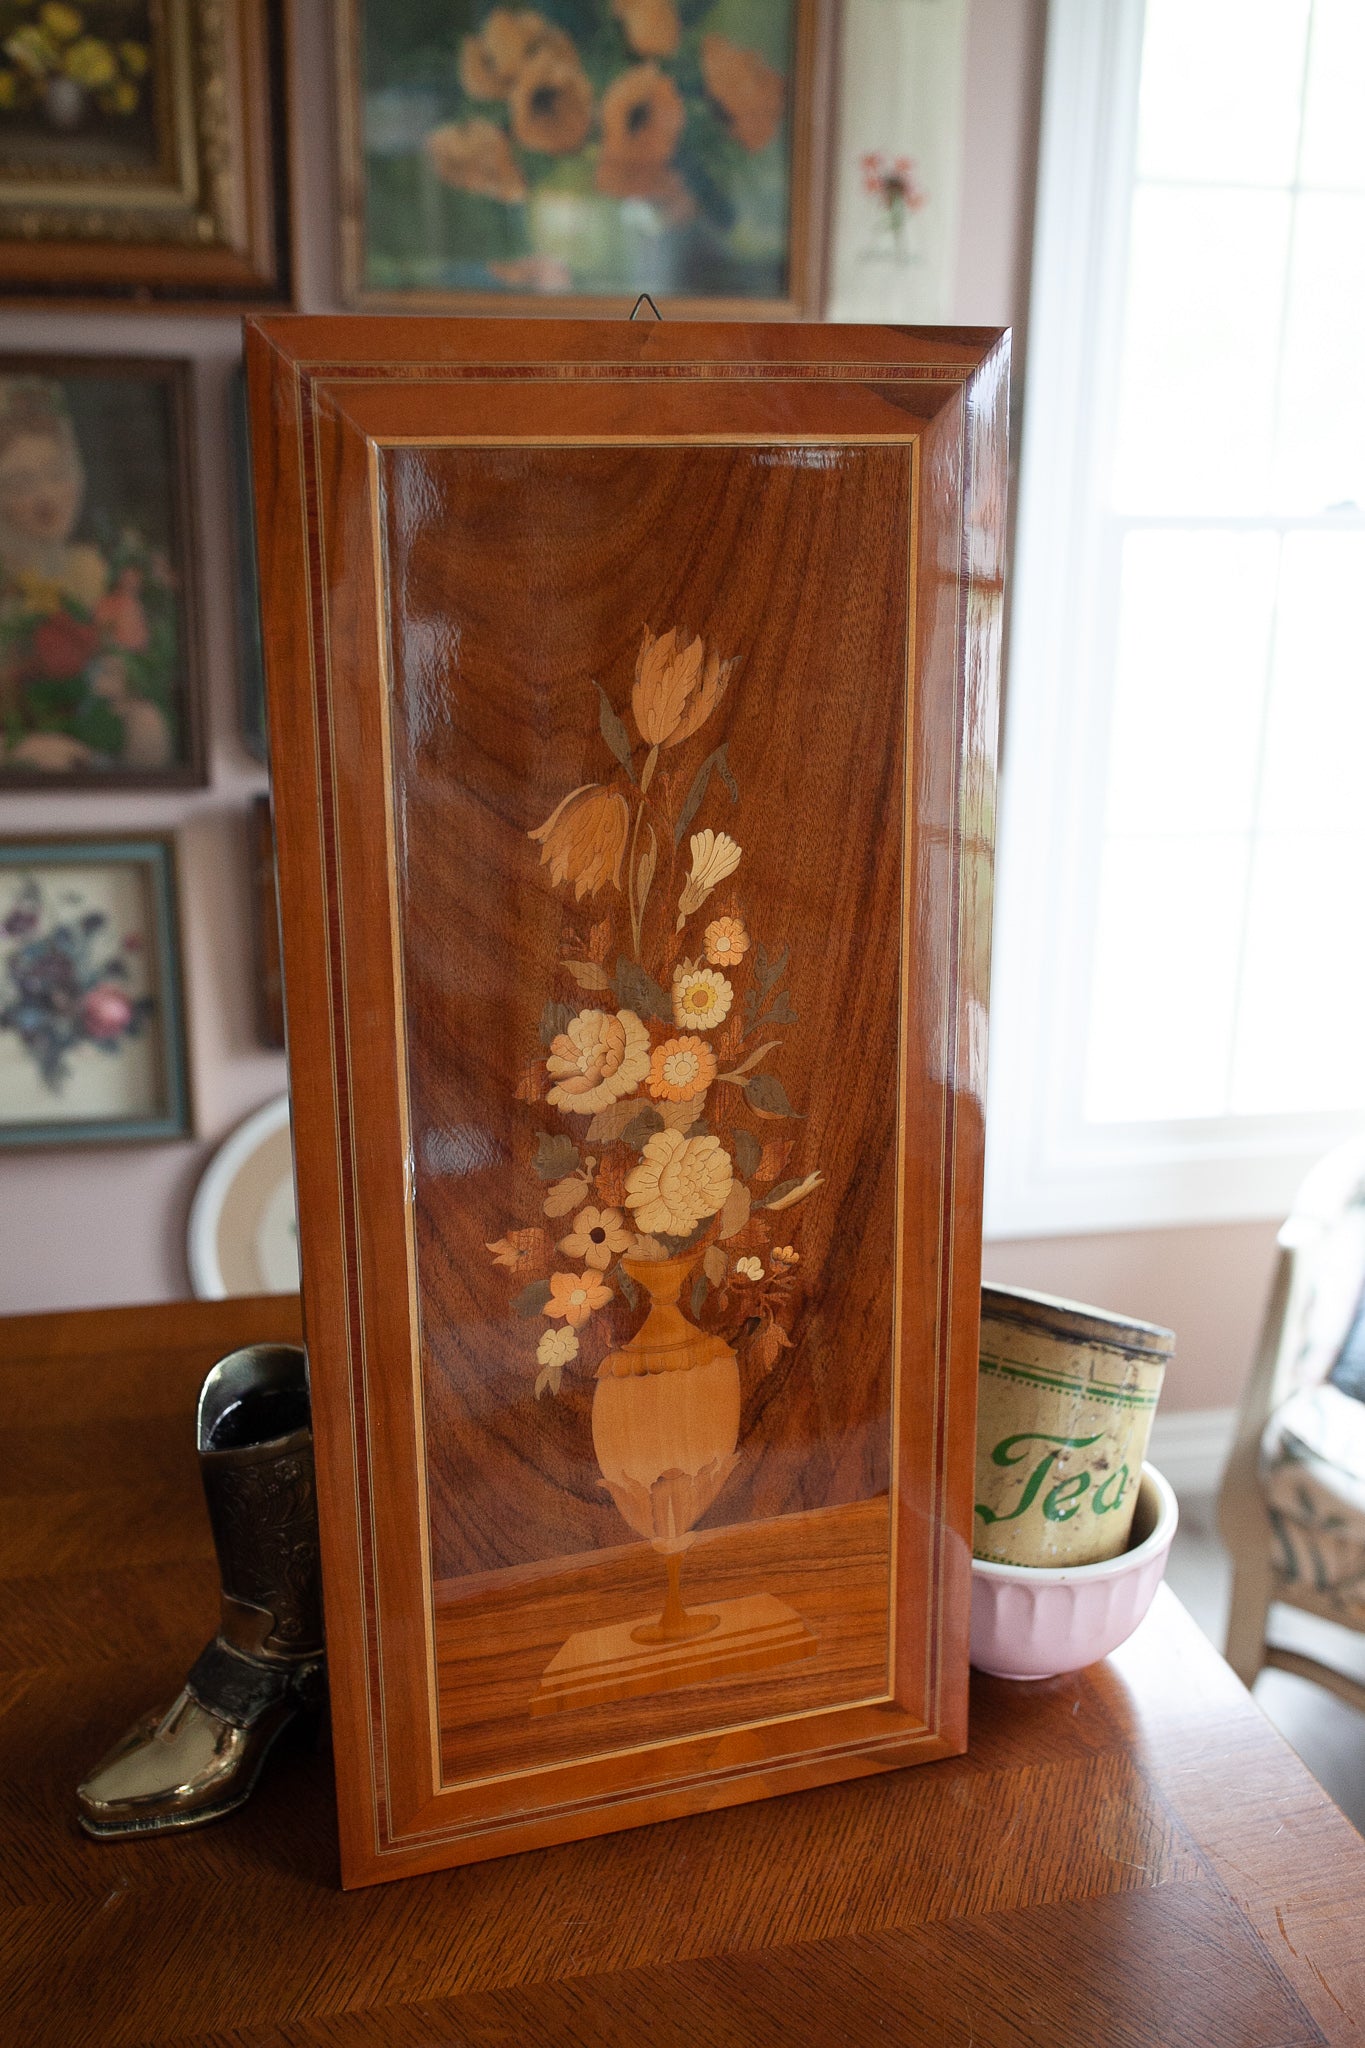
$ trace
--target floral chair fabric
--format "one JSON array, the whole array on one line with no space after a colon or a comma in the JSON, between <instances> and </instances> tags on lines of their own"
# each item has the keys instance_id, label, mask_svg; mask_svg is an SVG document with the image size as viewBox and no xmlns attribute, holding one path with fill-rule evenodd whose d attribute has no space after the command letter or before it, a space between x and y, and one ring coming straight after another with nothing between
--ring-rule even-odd
<instances>
[{"instance_id":1,"label":"floral chair fabric","mask_svg":"<svg viewBox=\"0 0 1365 2048\"><path fill-rule=\"evenodd\" d=\"M1270 1639L1270 1614L1276 1603L1299 1608L1365 1633L1365 1142L1363 1135L1328 1153L1305 1179L1280 1233L1275 1280L1219 1497L1219 1522L1234 1568L1226 1647L1227 1660L1248 1686L1266 1664L1317 1680L1365 1711L1365 1683L1341 1669Z\"/></svg>"},{"instance_id":2,"label":"floral chair fabric","mask_svg":"<svg viewBox=\"0 0 1365 2048\"><path fill-rule=\"evenodd\" d=\"M1277 1579L1350 1627L1365 1630L1365 1405L1329 1383L1298 1391L1272 1414L1261 1439L1261 1468L1265 1499L1274 1536L1273 1558Z\"/></svg>"}]
</instances>

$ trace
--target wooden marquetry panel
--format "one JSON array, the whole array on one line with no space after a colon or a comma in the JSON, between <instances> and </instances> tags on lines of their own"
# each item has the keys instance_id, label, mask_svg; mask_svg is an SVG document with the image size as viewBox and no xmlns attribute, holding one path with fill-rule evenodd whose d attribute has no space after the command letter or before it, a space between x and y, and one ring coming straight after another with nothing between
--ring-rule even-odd
<instances>
[{"instance_id":1,"label":"wooden marquetry panel","mask_svg":"<svg viewBox=\"0 0 1365 2048\"><path fill-rule=\"evenodd\" d=\"M1003 336L960 331L361 320L267 321L251 329L250 364L307 1325L313 1371L345 1877L352 1883L482 1857L958 1752L964 1740L986 975L1007 361Z\"/></svg>"}]
</instances>

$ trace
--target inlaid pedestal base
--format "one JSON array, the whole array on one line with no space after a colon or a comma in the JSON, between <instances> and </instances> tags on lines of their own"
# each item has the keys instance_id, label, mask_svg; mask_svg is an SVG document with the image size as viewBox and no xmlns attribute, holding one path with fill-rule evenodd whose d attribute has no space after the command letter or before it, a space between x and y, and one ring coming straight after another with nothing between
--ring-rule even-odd
<instances>
[{"instance_id":1,"label":"inlaid pedestal base","mask_svg":"<svg viewBox=\"0 0 1365 2048\"><path fill-rule=\"evenodd\" d=\"M530 1709L536 1715L694 1685L711 1679L749 1673L816 1654L816 1638L794 1610L770 1594L756 1594L738 1600L702 1603L698 1611L718 1616L718 1625L705 1635L673 1644L640 1644L633 1635L639 1620L581 1631L569 1637L548 1665Z\"/></svg>"}]
</instances>

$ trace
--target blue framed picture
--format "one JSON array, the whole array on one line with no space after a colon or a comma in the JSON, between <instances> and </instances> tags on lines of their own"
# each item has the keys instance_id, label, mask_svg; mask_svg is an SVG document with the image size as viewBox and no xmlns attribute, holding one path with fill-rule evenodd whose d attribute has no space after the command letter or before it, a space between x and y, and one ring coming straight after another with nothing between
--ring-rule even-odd
<instances>
[{"instance_id":1,"label":"blue framed picture","mask_svg":"<svg viewBox=\"0 0 1365 2048\"><path fill-rule=\"evenodd\" d=\"M177 916L174 847L163 837L91 837L0 841L0 1146L173 1140L191 1133Z\"/></svg>"}]
</instances>

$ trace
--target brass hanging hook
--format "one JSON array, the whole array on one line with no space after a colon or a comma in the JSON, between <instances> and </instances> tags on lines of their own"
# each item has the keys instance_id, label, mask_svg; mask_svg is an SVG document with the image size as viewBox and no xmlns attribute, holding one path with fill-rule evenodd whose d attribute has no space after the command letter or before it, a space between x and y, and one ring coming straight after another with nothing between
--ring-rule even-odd
<instances>
[{"instance_id":1,"label":"brass hanging hook","mask_svg":"<svg viewBox=\"0 0 1365 2048\"><path fill-rule=\"evenodd\" d=\"M634 321L640 312L641 307L647 305L650 309L656 321L661 321L663 317L651 295L647 292L641 292L628 319Z\"/></svg>"}]
</instances>

